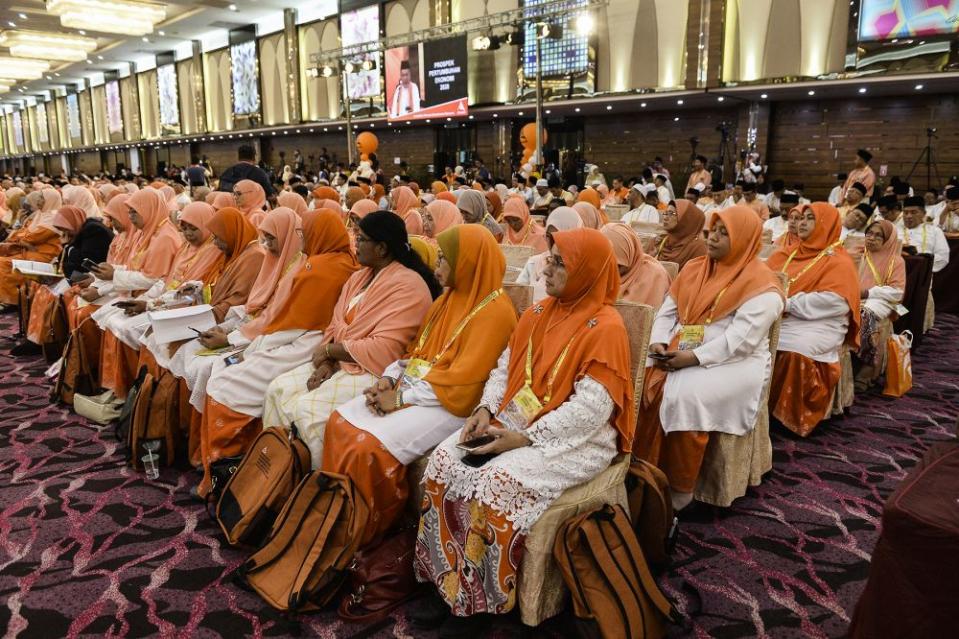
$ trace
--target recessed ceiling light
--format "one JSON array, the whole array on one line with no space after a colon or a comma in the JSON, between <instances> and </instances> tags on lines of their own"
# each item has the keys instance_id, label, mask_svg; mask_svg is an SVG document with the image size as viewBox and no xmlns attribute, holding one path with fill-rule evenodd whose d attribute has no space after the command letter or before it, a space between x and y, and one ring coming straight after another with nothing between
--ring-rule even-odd
<instances>
[{"instance_id":1,"label":"recessed ceiling light","mask_svg":"<svg viewBox=\"0 0 959 639\"><path fill-rule=\"evenodd\" d=\"M104 57L101 55L97 55L97 59L100 60L104 60Z\"/></svg>"},{"instance_id":2,"label":"recessed ceiling light","mask_svg":"<svg viewBox=\"0 0 959 639\"><path fill-rule=\"evenodd\" d=\"M861 94L863 94L867 92L867 88L866 87L862 87L857 91Z\"/></svg>"},{"instance_id":3,"label":"recessed ceiling light","mask_svg":"<svg viewBox=\"0 0 959 639\"><path fill-rule=\"evenodd\" d=\"M237 6L234 4L229 4L227 8L231 11L237 11Z\"/></svg>"},{"instance_id":4,"label":"recessed ceiling light","mask_svg":"<svg viewBox=\"0 0 959 639\"><path fill-rule=\"evenodd\" d=\"M326 132L328 131L328 127L324 127L323 131Z\"/></svg>"},{"instance_id":5,"label":"recessed ceiling light","mask_svg":"<svg viewBox=\"0 0 959 639\"><path fill-rule=\"evenodd\" d=\"M725 97L723 96L718 96L717 101L719 102L723 102L725 99Z\"/></svg>"},{"instance_id":6,"label":"recessed ceiling light","mask_svg":"<svg viewBox=\"0 0 959 639\"><path fill-rule=\"evenodd\" d=\"M922 84L919 84L915 85L915 90L922 90L924 85Z\"/></svg>"},{"instance_id":7,"label":"recessed ceiling light","mask_svg":"<svg viewBox=\"0 0 959 639\"><path fill-rule=\"evenodd\" d=\"M680 118L678 117L674 117L674 122L678 122Z\"/></svg>"},{"instance_id":8,"label":"recessed ceiling light","mask_svg":"<svg viewBox=\"0 0 959 639\"><path fill-rule=\"evenodd\" d=\"M159 30L158 33L158 35L162 36L166 36L165 31L161 30Z\"/></svg>"},{"instance_id":9,"label":"recessed ceiling light","mask_svg":"<svg viewBox=\"0 0 959 639\"><path fill-rule=\"evenodd\" d=\"M7 23L11 28L15 28L16 26L15 22L9 21Z\"/></svg>"},{"instance_id":10,"label":"recessed ceiling light","mask_svg":"<svg viewBox=\"0 0 959 639\"><path fill-rule=\"evenodd\" d=\"M525 112L521 111L519 112L518 113L519 116L523 116Z\"/></svg>"},{"instance_id":11,"label":"recessed ceiling light","mask_svg":"<svg viewBox=\"0 0 959 639\"><path fill-rule=\"evenodd\" d=\"M86 31L82 29L81 29L77 32L81 35L86 35Z\"/></svg>"},{"instance_id":12,"label":"recessed ceiling light","mask_svg":"<svg viewBox=\"0 0 959 639\"><path fill-rule=\"evenodd\" d=\"M493 118L498 118L498 114L496 113L494 113L493 116Z\"/></svg>"},{"instance_id":13,"label":"recessed ceiling light","mask_svg":"<svg viewBox=\"0 0 959 639\"><path fill-rule=\"evenodd\" d=\"M143 42L150 42L149 38L145 36L143 36L142 39Z\"/></svg>"},{"instance_id":14,"label":"recessed ceiling light","mask_svg":"<svg viewBox=\"0 0 959 639\"><path fill-rule=\"evenodd\" d=\"M448 121L452 121L452 118L451 117L447 117L446 120Z\"/></svg>"},{"instance_id":15,"label":"recessed ceiling light","mask_svg":"<svg viewBox=\"0 0 959 639\"><path fill-rule=\"evenodd\" d=\"M607 111L612 110L612 105L607 105L606 108Z\"/></svg>"},{"instance_id":16,"label":"recessed ceiling light","mask_svg":"<svg viewBox=\"0 0 959 639\"><path fill-rule=\"evenodd\" d=\"M576 107L575 110L575 112L579 113L582 110L578 107Z\"/></svg>"},{"instance_id":17,"label":"recessed ceiling light","mask_svg":"<svg viewBox=\"0 0 959 639\"><path fill-rule=\"evenodd\" d=\"M816 95L815 94L815 90L809 90L807 94L810 96Z\"/></svg>"},{"instance_id":18,"label":"recessed ceiling light","mask_svg":"<svg viewBox=\"0 0 959 639\"><path fill-rule=\"evenodd\" d=\"M640 105L641 108L646 108L647 104L648 103L642 102Z\"/></svg>"},{"instance_id":19,"label":"recessed ceiling light","mask_svg":"<svg viewBox=\"0 0 959 639\"><path fill-rule=\"evenodd\" d=\"M473 120L474 118L474 117L472 114L468 116L468 119Z\"/></svg>"},{"instance_id":20,"label":"recessed ceiling light","mask_svg":"<svg viewBox=\"0 0 959 639\"><path fill-rule=\"evenodd\" d=\"M87 59L86 62L87 64L91 64L92 66L93 62L91 60Z\"/></svg>"},{"instance_id":21,"label":"recessed ceiling light","mask_svg":"<svg viewBox=\"0 0 959 639\"><path fill-rule=\"evenodd\" d=\"M18 13L18 17L23 20L27 20L28 18L26 14L24 13Z\"/></svg>"},{"instance_id":22,"label":"recessed ceiling light","mask_svg":"<svg viewBox=\"0 0 959 639\"><path fill-rule=\"evenodd\" d=\"M50 75L46 76L46 78L48 81L52 81L52 76L48 76Z\"/></svg>"},{"instance_id":23,"label":"recessed ceiling light","mask_svg":"<svg viewBox=\"0 0 959 639\"><path fill-rule=\"evenodd\" d=\"M301 132L300 128L299 130L298 128L296 131L297 134L300 134Z\"/></svg>"},{"instance_id":24,"label":"recessed ceiling light","mask_svg":"<svg viewBox=\"0 0 959 639\"><path fill-rule=\"evenodd\" d=\"M678 105L682 105L684 104L684 100L682 99L678 99L677 102Z\"/></svg>"},{"instance_id":25,"label":"recessed ceiling light","mask_svg":"<svg viewBox=\"0 0 959 639\"><path fill-rule=\"evenodd\" d=\"M761 100L762 99L767 99L768 97L769 96L765 93L764 93L760 95Z\"/></svg>"},{"instance_id":26,"label":"recessed ceiling light","mask_svg":"<svg viewBox=\"0 0 959 639\"><path fill-rule=\"evenodd\" d=\"M551 114L551 110L548 109L544 112L547 114Z\"/></svg>"}]
</instances>

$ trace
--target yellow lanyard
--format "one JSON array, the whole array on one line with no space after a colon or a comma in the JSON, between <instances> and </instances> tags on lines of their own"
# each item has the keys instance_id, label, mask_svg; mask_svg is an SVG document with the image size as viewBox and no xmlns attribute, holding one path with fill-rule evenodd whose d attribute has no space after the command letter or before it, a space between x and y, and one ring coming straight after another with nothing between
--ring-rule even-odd
<instances>
[{"instance_id":1,"label":"yellow lanyard","mask_svg":"<svg viewBox=\"0 0 959 639\"><path fill-rule=\"evenodd\" d=\"M559 370L563 363L574 340L577 335L573 335L567 343L553 367L547 380L547 392L543 402L544 405L549 404L552 396L552 387ZM532 367L533 351L532 336L531 334L528 344L525 369L526 381L526 385L532 393Z\"/></svg>"},{"instance_id":2,"label":"yellow lanyard","mask_svg":"<svg viewBox=\"0 0 959 639\"><path fill-rule=\"evenodd\" d=\"M927 238L927 231L926 224L924 223L921 225L922 229L922 243L918 253L925 253L925 250ZM907 245L911 245L912 241L911 234L909 229L903 225L903 229L905 230L907 242Z\"/></svg>"},{"instance_id":3,"label":"yellow lanyard","mask_svg":"<svg viewBox=\"0 0 959 639\"><path fill-rule=\"evenodd\" d=\"M708 316L704 322L705 326L711 324L713 315L716 309L721 298L729 287L728 285L719 292L709 310ZM686 317L689 317L690 312L689 308L687 306ZM686 322L683 322L683 325L686 325ZM690 306L692 303L690 301Z\"/></svg>"},{"instance_id":4,"label":"yellow lanyard","mask_svg":"<svg viewBox=\"0 0 959 639\"><path fill-rule=\"evenodd\" d=\"M212 236L197 249L196 253L183 264L178 267L178 273L175 273L173 278L167 286L167 290L173 290L178 288L182 282L181 279L192 266L199 256L203 248L208 244L212 244Z\"/></svg>"},{"instance_id":5,"label":"yellow lanyard","mask_svg":"<svg viewBox=\"0 0 959 639\"><path fill-rule=\"evenodd\" d=\"M663 239L660 243L656 253L657 257L660 255L663 249L665 244L668 239L668 235L663 238Z\"/></svg>"},{"instance_id":6,"label":"yellow lanyard","mask_svg":"<svg viewBox=\"0 0 959 639\"><path fill-rule=\"evenodd\" d=\"M890 259L886 274L884 278L880 278L868 251L865 251L865 260L873 276L877 286L885 286L885 283L892 274L895 263L895 259Z\"/></svg>"},{"instance_id":7,"label":"yellow lanyard","mask_svg":"<svg viewBox=\"0 0 959 639\"><path fill-rule=\"evenodd\" d=\"M504 293L504 289L500 288L492 292L485 298L464 317L454 329L450 337L437 355L432 358L430 365L435 365L445 353L473 318L487 305ZM432 320L425 328L419 340L416 348L413 354L417 354L423 347L432 329Z\"/></svg>"},{"instance_id":8,"label":"yellow lanyard","mask_svg":"<svg viewBox=\"0 0 959 639\"><path fill-rule=\"evenodd\" d=\"M842 243L842 240L837 240L836 242L822 250L815 258L794 277L789 279L787 283L786 291L787 295L790 287L804 274L824 257L832 254L832 249ZM792 252L780 271L785 273L789 265L797 253L799 249L799 247Z\"/></svg>"}]
</instances>

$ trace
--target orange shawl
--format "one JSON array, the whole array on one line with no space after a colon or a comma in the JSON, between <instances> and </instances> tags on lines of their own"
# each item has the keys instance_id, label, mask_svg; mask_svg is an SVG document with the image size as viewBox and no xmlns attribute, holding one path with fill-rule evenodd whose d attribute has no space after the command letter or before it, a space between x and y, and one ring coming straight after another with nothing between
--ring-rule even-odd
<instances>
[{"instance_id":1,"label":"orange shawl","mask_svg":"<svg viewBox=\"0 0 959 639\"><path fill-rule=\"evenodd\" d=\"M768 258L767 265L775 271L784 271L789 279L787 294L791 296L797 293L832 292L842 297L847 303L850 310L849 324L844 343L855 349L859 342L860 304L859 279L852 260L840 243L841 219L837 209L824 201L800 206L803 213L811 209L815 215L816 223L811 235L793 249L780 248Z\"/></svg>"},{"instance_id":2,"label":"orange shawl","mask_svg":"<svg viewBox=\"0 0 959 639\"><path fill-rule=\"evenodd\" d=\"M669 276L660 262L643 251L642 244L638 236L629 225L622 223L605 224L601 231L612 245L617 264L621 272L620 299L648 305L655 310L661 306L670 287ZM626 269L624 274L621 269Z\"/></svg>"},{"instance_id":3,"label":"orange shawl","mask_svg":"<svg viewBox=\"0 0 959 639\"><path fill-rule=\"evenodd\" d=\"M519 196L513 196L508 198L503 208L502 219L510 217L520 219L523 223L522 231L516 232L509 224L505 224L507 234L503 241L504 245L518 245L532 247L534 255L548 250L545 228L537 224L531 219L530 212L525 200Z\"/></svg>"},{"instance_id":4,"label":"orange shawl","mask_svg":"<svg viewBox=\"0 0 959 639\"><path fill-rule=\"evenodd\" d=\"M875 286L888 286L904 290L906 283L905 263L901 253L897 230L895 224L883 219L870 224L867 229L877 224L881 226L885 239L880 249L875 252L866 250L860 265L860 287L867 290ZM875 275L879 276L878 282Z\"/></svg>"},{"instance_id":5,"label":"orange shawl","mask_svg":"<svg viewBox=\"0 0 959 639\"><path fill-rule=\"evenodd\" d=\"M211 304L218 323L223 320L229 308L245 304L254 281L261 269L265 253L257 241L257 232L237 208L227 207L216 212L206 227L210 232L229 247L229 255L225 257L226 262L222 272L212 289Z\"/></svg>"},{"instance_id":6,"label":"orange shawl","mask_svg":"<svg viewBox=\"0 0 959 639\"><path fill-rule=\"evenodd\" d=\"M269 305L263 316L270 318L263 332L267 334L289 329L312 331L325 330L329 324L342 287L347 280L359 267L352 253L348 234L337 213L328 208L303 213L304 252L308 255L306 262L293 278L291 293L283 305Z\"/></svg>"},{"instance_id":7,"label":"orange shawl","mask_svg":"<svg viewBox=\"0 0 959 639\"><path fill-rule=\"evenodd\" d=\"M352 275L344 286L334 309L333 317L325 333L323 343L342 343L356 362L340 362L341 369L351 374L359 374L365 371L380 376L388 365L401 358L433 301L430 292L422 276L395 261L379 271L374 278L372 268L363 268ZM347 321L350 301L361 293L362 297L353 307L351 321Z\"/></svg>"},{"instance_id":8,"label":"orange shawl","mask_svg":"<svg viewBox=\"0 0 959 639\"><path fill-rule=\"evenodd\" d=\"M505 348L516 322L515 310L509 298L501 289L506 267L505 258L492 235L479 225L458 225L440 234L436 239L451 268L451 280L444 292L432 305L405 357L425 360L433 365L424 379L429 382L444 408L454 415L466 418L479 402L490 373ZM458 336L453 335L462 322L485 301L487 302L461 330ZM491 301L487 298L495 291L500 291L499 296ZM429 326L429 333L423 336Z\"/></svg>"},{"instance_id":9,"label":"orange shawl","mask_svg":"<svg viewBox=\"0 0 959 639\"><path fill-rule=\"evenodd\" d=\"M137 212L144 222L143 228L139 230L137 241L130 258L129 269L141 272L148 277L157 278L166 276L170 271L175 256L183 241L182 237L170 221L167 203L159 192L153 189L143 189L131 195L127 202L127 207Z\"/></svg>"},{"instance_id":10,"label":"orange shawl","mask_svg":"<svg viewBox=\"0 0 959 639\"><path fill-rule=\"evenodd\" d=\"M266 324L262 319L264 312L268 305L285 303L291 289L293 277L301 266L304 259L302 251L301 222L298 216L290 209L283 207L275 210L261 222L259 229L275 237L281 249L278 256L267 251L261 269L251 289L245 308L247 314L256 318L239 329L249 339L253 339L261 333Z\"/></svg>"},{"instance_id":11,"label":"orange shawl","mask_svg":"<svg viewBox=\"0 0 959 639\"><path fill-rule=\"evenodd\" d=\"M707 252L705 243L702 237L702 232L705 222L705 216L701 209L687 200L675 200L678 221L676 226L668 232L656 257L661 261L668 261L677 263L681 271L687 262L696 257L705 256Z\"/></svg>"},{"instance_id":12,"label":"orange shawl","mask_svg":"<svg viewBox=\"0 0 959 639\"><path fill-rule=\"evenodd\" d=\"M319 200L324 200L328 199L340 202L340 194L334 187L323 185L315 188L312 192L314 199Z\"/></svg>"},{"instance_id":13,"label":"orange shawl","mask_svg":"<svg viewBox=\"0 0 959 639\"><path fill-rule=\"evenodd\" d=\"M552 237L568 271L568 279L561 298L548 297L524 313L511 337L507 384L501 411L525 384L525 368L528 346L533 345L532 389L542 402L548 393L548 380L556 363L568 345L569 349L553 380L551 396L538 417L559 407L573 394L575 382L587 375L605 387L615 405L611 420L619 435L618 447L623 453L631 450L635 428L633 385L630 373L630 349L626 330L621 317L613 306L619 290L619 277L611 244L601 233L590 228L552 233Z\"/></svg>"}]
</instances>

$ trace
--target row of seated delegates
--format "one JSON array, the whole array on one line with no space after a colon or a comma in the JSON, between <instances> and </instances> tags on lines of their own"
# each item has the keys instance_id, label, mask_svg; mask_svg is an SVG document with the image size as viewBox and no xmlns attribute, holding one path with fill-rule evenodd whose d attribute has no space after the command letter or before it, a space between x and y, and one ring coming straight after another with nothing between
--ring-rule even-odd
<instances>
[{"instance_id":1,"label":"row of seated delegates","mask_svg":"<svg viewBox=\"0 0 959 639\"><path fill-rule=\"evenodd\" d=\"M871 379L880 367L882 352L886 345L880 343L881 323L892 316L903 299L906 282L906 272L897 231L895 225L887 220L882 219L870 223L866 229L864 251L859 270L860 296L861 300L860 343L856 358L860 368L857 372L857 380L865 380L861 387L868 385L865 381Z\"/></svg>"},{"instance_id":2,"label":"row of seated delegates","mask_svg":"<svg viewBox=\"0 0 959 639\"><path fill-rule=\"evenodd\" d=\"M681 271L690 260L706 255L707 249L702 234L706 221L704 213L698 207L687 200L677 200L671 202L662 213L662 225L667 234L659 241L654 255L658 260L676 263Z\"/></svg>"},{"instance_id":3,"label":"row of seated delegates","mask_svg":"<svg viewBox=\"0 0 959 639\"><path fill-rule=\"evenodd\" d=\"M62 205L61 194L52 187L29 193L21 204L21 226L12 230L0 245L0 305L13 306L18 303L18 288L24 284L24 277L13 271L12 264L13 259L50 263L60 252L61 248L59 235L52 223L53 217Z\"/></svg>"},{"instance_id":4,"label":"row of seated delegates","mask_svg":"<svg viewBox=\"0 0 959 639\"><path fill-rule=\"evenodd\" d=\"M823 202L799 206L802 215L797 228L798 243L781 245L766 261L770 268L785 273L787 278L785 311L781 325L779 346L773 373L770 396L770 413L791 431L805 438L828 415L834 391L840 380L840 356L844 345L855 351L859 345L860 301L859 278L852 259L843 247L840 238L841 216L836 208Z\"/></svg>"},{"instance_id":5,"label":"row of seated delegates","mask_svg":"<svg viewBox=\"0 0 959 639\"><path fill-rule=\"evenodd\" d=\"M425 493L416 546L415 569L418 579L436 586L436 593L414 613L419 623L442 624L441 636L474 636L490 618L482 613L507 614L516 604L517 571L522 562L524 541L530 529L565 489L588 481L607 468L617 453L630 451L635 423L627 334L620 315L612 306L618 297L619 277L611 245L597 230L578 229L553 233L545 280L549 296L526 311L510 334L508 323L495 338L500 344L470 344L470 349L481 348L486 367L497 354L495 349L509 338L464 426L442 441L430 456L425 473ZM499 453L480 467L464 463L464 453L455 444L485 435L492 435L495 440L473 451L478 455ZM467 382L483 381L471 376Z\"/></svg>"},{"instance_id":6,"label":"row of seated delegates","mask_svg":"<svg viewBox=\"0 0 959 639\"><path fill-rule=\"evenodd\" d=\"M902 214L896 222L898 232L905 250L910 253L927 254L932 256L933 260L932 271L937 273L948 265L950 254L948 242L943 231L938 225L927 220L923 199L919 196L908 197L903 201Z\"/></svg>"},{"instance_id":7,"label":"row of seated delegates","mask_svg":"<svg viewBox=\"0 0 959 639\"><path fill-rule=\"evenodd\" d=\"M364 546L391 528L403 510L408 496L406 467L460 429L478 403L485 384L516 323L515 309L502 288L506 262L493 237L477 225L460 225L438 235L439 261L435 272L440 285L446 288L420 323L418 332L401 357L387 366L381 376L356 397L337 407L327 422L322 441L321 469L350 476L374 514L361 539Z\"/></svg>"},{"instance_id":8,"label":"row of seated delegates","mask_svg":"<svg viewBox=\"0 0 959 639\"><path fill-rule=\"evenodd\" d=\"M156 299L169 290L173 295L181 282L189 279L194 264L210 272L216 268L219 256L214 247L199 234L187 242L175 221L176 211L160 192L154 189L144 189L133 195L128 201L130 220L140 230L138 242L127 269L118 269L108 264L103 264L93 271L98 279L112 281L115 292L121 295L126 308L116 305L120 302L103 305L90 316L102 332L100 355L100 386L114 392L118 398L124 398L136 374L139 344L138 337L149 323L142 314L147 301ZM203 224L199 219L194 218L195 224Z\"/></svg>"},{"instance_id":9,"label":"row of seated delegates","mask_svg":"<svg viewBox=\"0 0 959 639\"><path fill-rule=\"evenodd\" d=\"M310 449L314 467L319 468L322 462L324 432L326 423L334 409L357 396L376 382L388 365L400 358L416 333L433 300L442 292L433 274L412 248L402 220L389 211L376 211L361 217L356 230L357 260L362 268L351 276L343 287L333 311L333 316L311 360L274 379L267 388L263 404L263 426L289 428L295 425L300 436Z\"/></svg>"},{"instance_id":10,"label":"row of seated delegates","mask_svg":"<svg viewBox=\"0 0 959 639\"><path fill-rule=\"evenodd\" d=\"M763 223L753 210L742 206L733 206L717 212L710 227L706 255L692 258L676 277L654 321L650 339L650 352L639 413L633 454L658 466L668 476L674 507L679 510L691 502L711 435L721 433L743 438L754 430L765 385L772 365L767 334L784 309L784 292L776 274L758 258Z\"/></svg>"},{"instance_id":11,"label":"row of seated delegates","mask_svg":"<svg viewBox=\"0 0 959 639\"><path fill-rule=\"evenodd\" d=\"M209 301L216 322L222 323L231 309L244 307L255 285L259 283L259 292L263 292L276 285L269 279L259 280L258 275L276 264L278 253L264 248L259 241L257 231L240 210L232 207L225 207L216 212L207 225L215 246L221 251L224 257L223 269L212 284ZM178 377L170 371L173 357L187 342L176 342L169 344L159 344L151 333L143 342L145 348L141 348L140 364L146 366L156 380L160 380L168 375L178 381L174 384L158 384L156 392L162 394L155 400L176 408L182 424L189 424L187 443L188 460L195 468L200 466L200 415L191 409L190 390L182 376ZM187 281L181 289L194 294L204 286L201 281Z\"/></svg>"}]
</instances>

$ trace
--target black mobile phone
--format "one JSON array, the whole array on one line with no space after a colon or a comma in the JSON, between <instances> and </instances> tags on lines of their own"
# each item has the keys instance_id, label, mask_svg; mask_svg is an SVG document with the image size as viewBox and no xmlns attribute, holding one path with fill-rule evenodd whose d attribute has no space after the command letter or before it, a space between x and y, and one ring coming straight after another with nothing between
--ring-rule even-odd
<instances>
[{"instance_id":1,"label":"black mobile phone","mask_svg":"<svg viewBox=\"0 0 959 639\"><path fill-rule=\"evenodd\" d=\"M672 358L670 357L672 356L665 354L653 353L649 353L648 356L649 358L660 361L665 361Z\"/></svg>"},{"instance_id":2,"label":"black mobile phone","mask_svg":"<svg viewBox=\"0 0 959 639\"><path fill-rule=\"evenodd\" d=\"M113 303L113 305L120 308L124 308L131 307L135 304L135 300L120 300Z\"/></svg>"},{"instance_id":3,"label":"black mobile phone","mask_svg":"<svg viewBox=\"0 0 959 639\"><path fill-rule=\"evenodd\" d=\"M494 441L494 437L490 435L485 435L467 441L456 444L456 447L461 450L469 452Z\"/></svg>"},{"instance_id":4,"label":"black mobile phone","mask_svg":"<svg viewBox=\"0 0 959 639\"><path fill-rule=\"evenodd\" d=\"M465 455L462 459L463 463L475 468L478 468L484 465L489 461L497 456L497 454L471 454L473 453Z\"/></svg>"},{"instance_id":5,"label":"black mobile phone","mask_svg":"<svg viewBox=\"0 0 959 639\"><path fill-rule=\"evenodd\" d=\"M97 269L99 265L98 263L93 261L88 258L84 258L81 263L83 267L89 270Z\"/></svg>"}]
</instances>

